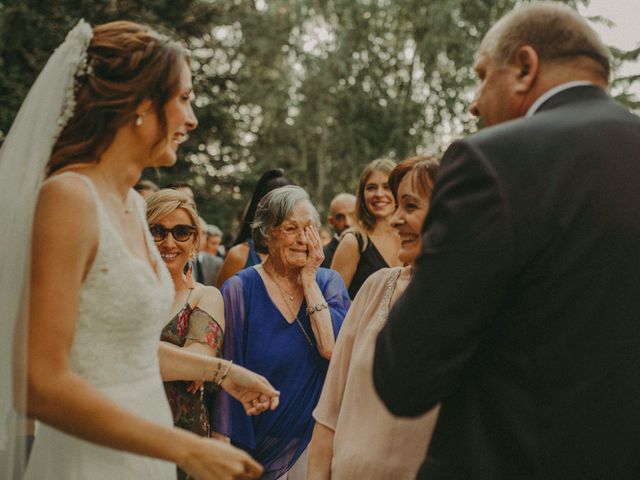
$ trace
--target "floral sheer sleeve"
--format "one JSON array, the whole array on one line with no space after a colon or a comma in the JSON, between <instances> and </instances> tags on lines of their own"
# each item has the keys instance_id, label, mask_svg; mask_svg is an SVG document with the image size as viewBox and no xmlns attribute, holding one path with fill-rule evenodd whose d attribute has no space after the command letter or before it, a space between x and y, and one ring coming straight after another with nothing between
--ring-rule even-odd
<instances>
[{"instance_id":1,"label":"floral sheer sleeve","mask_svg":"<svg viewBox=\"0 0 640 480\"><path fill-rule=\"evenodd\" d=\"M186 338L186 343L196 342L208 345L213 349L217 357L221 357L224 333L221 327L216 320L204 311L196 307L191 313L189 321L189 329Z\"/></svg>"}]
</instances>

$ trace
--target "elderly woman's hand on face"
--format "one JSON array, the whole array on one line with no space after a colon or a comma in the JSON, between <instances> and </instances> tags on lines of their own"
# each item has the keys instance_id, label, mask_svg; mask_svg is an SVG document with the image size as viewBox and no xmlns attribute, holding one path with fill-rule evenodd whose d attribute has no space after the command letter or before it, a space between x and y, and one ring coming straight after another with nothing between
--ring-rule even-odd
<instances>
[{"instance_id":1,"label":"elderly woman's hand on face","mask_svg":"<svg viewBox=\"0 0 640 480\"><path fill-rule=\"evenodd\" d=\"M307 249L307 262L301 270L300 275L301 284L304 286L316 281L316 274L318 269L321 265L325 257L320 236L316 226L314 225L310 225L304 228L304 234L306 241Z\"/></svg>"}]
</instances>

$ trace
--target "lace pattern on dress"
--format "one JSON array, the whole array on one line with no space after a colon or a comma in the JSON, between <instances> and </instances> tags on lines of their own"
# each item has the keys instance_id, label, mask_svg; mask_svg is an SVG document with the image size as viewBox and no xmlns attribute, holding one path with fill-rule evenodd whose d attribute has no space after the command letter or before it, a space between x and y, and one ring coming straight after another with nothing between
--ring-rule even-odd
<instances>
[{"instance_id":1,"label":"lace pattern on dress","mask_svg":"<svg viewBox=\"0 0 640 480\"><path fill-rule=\"evenodd\" d=\"M149 263L132 255L115 229L93 183L85 176L70 171L59 175L72 175L82 179L94 196L99 229L99 243L93 264L81 288L76 332L70 355L70 359L73 370L96 386L105 386L136 381L159 374L158 351L160 333L170 311L173 298L173 284L169 274L156 249L151 245L148 229L144 229L148 250L155 262L158 275ZM114 358L124 360L115 362ZM142 214L138 203L138 212Z\"/></svg>"},{"instance_id":2,"label":"lace pattern on dress","mask_svg":"<svg viewBox=\"0 0 640 480\"><path fill-rule=\"evenodd\" d=\"M400 267L392 269L387 279L385 286L385 291L378 310L377 320L380 322L386 323L389 315L390 304L397 282L402 270Z\"/></svg>"}]
</instances>

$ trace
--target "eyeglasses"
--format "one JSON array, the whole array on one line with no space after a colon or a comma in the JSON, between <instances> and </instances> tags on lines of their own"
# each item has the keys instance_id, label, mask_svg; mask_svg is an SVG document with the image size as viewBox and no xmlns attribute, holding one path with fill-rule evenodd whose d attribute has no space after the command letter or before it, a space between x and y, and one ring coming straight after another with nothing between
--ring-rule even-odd
<instances>
[{"instance_id":1,"label":"eyeglasses","mask_svg":"<svg viewBox=\"0 0 640 480\"><path fill-rule=\"evenodd\" d=\"M164 241L170 232L176 242L186 242L191 238L196 230L195 226L189 225L183 225L179 224L174 226L170 229L160 224L155 224L150 226L150 231L154 241L159 242Z\"/></svg>"},{"instance_id":2,"label":"eyeglasses","mask_svg":"<svg viewBox=\"0 0 640 480\"><path fill-rule=\"evenodd\" d=\"M338 213L333 217L335 221L341 222L347 220L347 216L346 214Z\"/></svg>"}]
</instances>

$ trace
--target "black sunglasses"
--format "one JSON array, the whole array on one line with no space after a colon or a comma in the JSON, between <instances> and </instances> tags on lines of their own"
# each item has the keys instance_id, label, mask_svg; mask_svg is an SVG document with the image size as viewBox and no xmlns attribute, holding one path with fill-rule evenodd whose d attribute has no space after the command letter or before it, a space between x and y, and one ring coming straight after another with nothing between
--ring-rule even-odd
<instances>
[{"instance_id":1,"label":"black sunglasses","mask_svg":"<svg viewBox=\"0 0 640 480\"><path fill-rule=\"evenodd\" d=\"M195 226L189 225L183 225L179 224L174 226L170 229L160 224L154 224L149 227L154 241L159 242L163 241L170 232L176 242L184 242L188 241L196 230Z\"/></svg>"}]
</instances>

